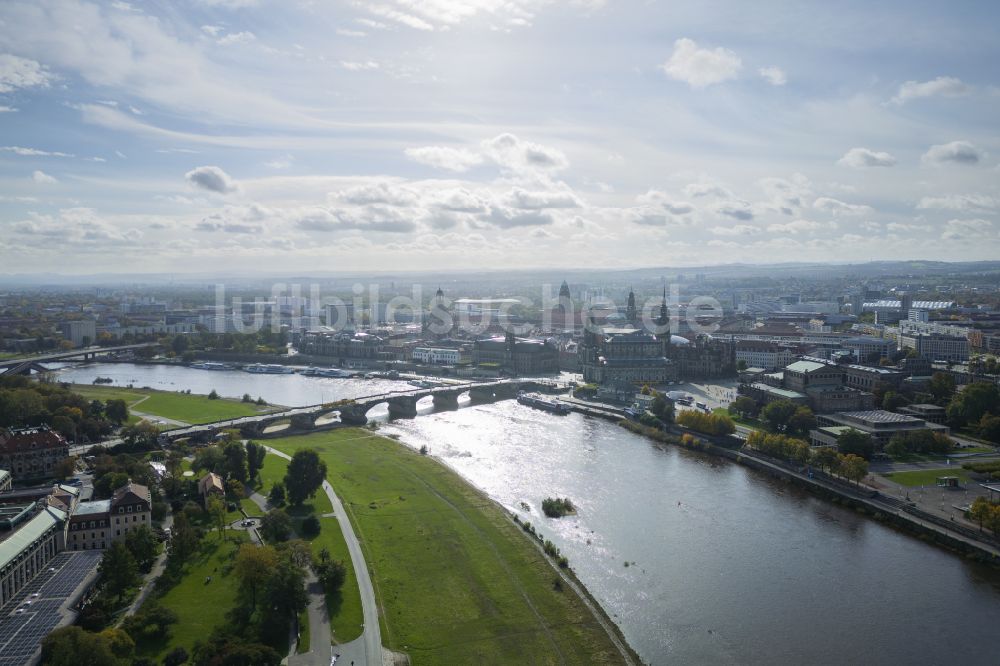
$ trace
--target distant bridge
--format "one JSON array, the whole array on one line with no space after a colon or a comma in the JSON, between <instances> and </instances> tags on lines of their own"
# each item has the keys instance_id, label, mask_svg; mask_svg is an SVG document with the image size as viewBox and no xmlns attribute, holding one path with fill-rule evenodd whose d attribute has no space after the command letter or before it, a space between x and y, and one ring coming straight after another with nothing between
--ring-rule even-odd
<instances>
[{"instance_id":1,"label":"distant bridge","mask_svg":"<svg viewBox=\"0 0 1000 666\"><path fill-rule=\"evenodd\" d=\"M37 355L33 356L0 360L0 369L4 375L28 374L33 370L43 372L48 370L41 364L48 362L75 360L89 361L101 356L151 347L159 346L158 343L141 343L111 347L90 347L48 354Z\"/></svg>"},{"instance_id":2,"label":"distant bridge","mask_svg":"<svg viewBox=\"0 0 1000 666\"><path fill-rule=\"evenodd\" d=\"M554 385L532 380L498 380L483 382L472 382L428 388L417 388L361 397L356 399L295 408L276 412L162 431L160 435L161 441L171 441L185 437L210 437L226 429L239 429L245 437L259 437L297 432L306 432L346 425L362 426L368 422L368 412L380 404L387 404L390 418L414 418L417 414L417 404L422 398L432 397L434 406L440 409L456 409L462 395L468 393L473 405L514 398L519 391L536 389L551 390ZM265 431L284 421L288 421L288 427L270 432Z\"/></svg>"}]
</instances>

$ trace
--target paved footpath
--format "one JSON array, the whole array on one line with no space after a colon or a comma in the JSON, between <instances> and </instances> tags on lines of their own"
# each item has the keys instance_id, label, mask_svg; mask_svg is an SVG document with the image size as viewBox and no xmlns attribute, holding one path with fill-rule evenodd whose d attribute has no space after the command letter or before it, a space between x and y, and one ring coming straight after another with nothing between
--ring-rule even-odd
<instances>
[{"instance_id":1,"label":"paved footpath","mask_svg":"<svg viewBox=\"0 0 1000 666\"><path fill-rule=\"evenodd\" d=\"M312 600L310 604L310 652L303 655L297 655L288 661L290 665L329 666L331 653L340 655L337 661L337 666L382 666L383 655L377 604L374 589L361 547L342 503L328 482L324 481L322 486L333 507L333 514L340 524L358 582L363 612L364 630L361 637L353 641L330 648L329 622L324 605L322 613L322 623L326 628L325 639L321 639L316 629ZM289 455L267 446L268 452L287 460L292 459ZM317 615L316 623L321 619Z\"/></svg>"},{"instance_id":2,"label":"paved footpath","mask_svg":"<svg viewBox=\"0 0 1000 666\"><path fill-rule=\"evenodd\" d=\"M133 615L141 606L153 589L158 578L164 571L168 554L168 542L164 542L162 552L158 555L151 568L150 572L144 575L142 588L136 598L119 620L119 625L129 616ZM168 529L172 527L173 521L172 513L168 513L162 524L162 529Z\"/></svg>"}]
</instances>

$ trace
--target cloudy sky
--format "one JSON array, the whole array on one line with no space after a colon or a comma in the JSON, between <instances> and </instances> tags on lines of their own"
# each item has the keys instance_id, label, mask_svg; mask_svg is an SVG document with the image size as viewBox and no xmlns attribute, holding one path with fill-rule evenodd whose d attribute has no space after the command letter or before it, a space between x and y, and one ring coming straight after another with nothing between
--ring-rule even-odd
<instances>
[{"instance_id":1,"label":"cloudy sky","mask_svg":"<svg viewBox=\"0 0 1000 666\"><path fill-rule=\"evenodd\" d=\"M54 272L382 270L564 266L624 267L811 260L1000 259L1000 6L990 2L861 1L776 3L664 0L179 0L153 3L74 0L4 0L0 5L0 272Z\"/></svg>"}]
</instances>

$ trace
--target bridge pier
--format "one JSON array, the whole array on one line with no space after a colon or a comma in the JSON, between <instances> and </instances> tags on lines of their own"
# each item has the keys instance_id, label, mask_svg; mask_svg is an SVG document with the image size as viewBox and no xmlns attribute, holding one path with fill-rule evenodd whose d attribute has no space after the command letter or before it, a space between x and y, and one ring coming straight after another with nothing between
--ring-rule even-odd
<instances>
[{"instance_id":1,"label":"bridge pier","mask_svg":"<svg viewBox=\"0 0 1000 666\"><path fill-rule=\"evenodd\" d=\"M341 422L349 425L360 426L365 425L368 421L366 413L367 409L357 405L351 404L340 408L340 418Z\"/></svg>"},{"instance_id":2,"label":"bridge pier","mask_svg":"<svg viewBox=\"0 0 1000 666\"><path fill-rule=\"evenodd\" d=\"M458 403L459 391L453 392L437 392L433 394L433 403L435 408L440 409L457 409Z\"/></svg>"},{"instance_id":3,"label":"bridge pier","mask_svg":"<svg viewBox=\"0 0 1000 666\"><path fill-rule=\"evenodd\" d=\"M388 408L390 418L412 418L416 416L417 412L416 408L417 398L410 396L400 396L388 399Z\"/></svg>"},{"instance_id":4,"label":"bridge pier","mask_svg":"<svg viewBox=\"0 0 1000 666\"><path fill-rule=\"evenodd\" d=\"M490 387L472 387L469 391L470 398L473 403L479 403L494 402L494 389L491 385Z\"/></svg>"},{"instance_id":5,"label":"bridge pier","mask_svg":"<svg viewBox=\"0 0 1000 666\"><path fill-rule=\"evenodd\" d=\"M305 413L301 414L295 414L290 419L291 428L295 430L311 430L315 428L314 415Z\"/></svg>"}]
</instances>

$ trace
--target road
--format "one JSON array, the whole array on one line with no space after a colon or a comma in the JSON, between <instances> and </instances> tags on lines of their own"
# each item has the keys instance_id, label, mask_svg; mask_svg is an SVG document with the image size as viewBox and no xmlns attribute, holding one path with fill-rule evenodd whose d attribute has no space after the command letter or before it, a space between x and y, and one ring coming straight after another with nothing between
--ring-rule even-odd
<instances>
[{"instance_id":1,"label":"road","mask_svg":"<svg viewBox=\"0 0 1000 666\"><path fill-rule=\"evenodd\" d=\"M348 549L359 586L364 620L364 630L360 639L335 647L336 652L341 655L338 664L349 664L353 662L356 666L380 666L383 662L378 607L372 582L361 547L345 509L329 482L323 481L323 487L333 507L333 514L339 522ZM296 663L307 663L317 666L328 666L330 652L323 652L326 656L326 662L320 661L320 653L316 652L316 659L305 662L296 659ZM291 456L270 447L266 447L268 452L288 460ZM310 620L312 628L312 612L310 612ZM316 641L314 632L311 640ZM310 654L317 651L311 649Z\"/></svg>"}]
</instances>

